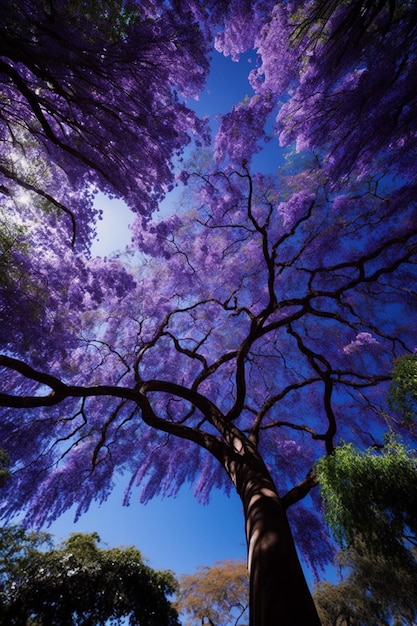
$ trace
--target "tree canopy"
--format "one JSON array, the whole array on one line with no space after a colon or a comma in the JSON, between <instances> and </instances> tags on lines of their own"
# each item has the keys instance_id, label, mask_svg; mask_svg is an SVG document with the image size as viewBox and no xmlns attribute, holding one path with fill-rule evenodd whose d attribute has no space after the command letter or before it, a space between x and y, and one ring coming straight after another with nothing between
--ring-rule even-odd
<instances>
[{"instance_id":1,"label":"tree canopy","mask_svg":"<svg viewBox=\"0 0 417 626\"><path fill-rule=\"evenodd\" d=\"M249 581L246 562L242 561L222 561L210 566L202 566L193 574L179 576L179 589L176 596L175 606L179 613L185 616L187 626L193 626L204 624L219 626L243 626L247 621L247 614L249 602Z\"/></svg>"},{"instance_id":2,"label":"tree canopy","mask_svg":"<svg viewBox=\"0 0 417 626\"><path fill-rule=\"evenodd\" d=\"M251 626L281 620L282 624L319 624L291 537L316 574L332 559L335 549L322 515L314 465L322 455L332 455L340 439L363 448L379 442L387 426L415 446L415 420L401 418L398 405L386 401L394 360L414 355L416 347L416 135L417 9L414 2L260 0L143 2L69 3L28 0L2 3L0 189L1 195L0 262L7 265L6 280L0 281L1 445L10 457L12 475L5 488L2 512L6 519L23 510L28 524L48 523L76 502L78 515L109 495L116 473L129 475L126 503L138 486L143 503L156 495L174 495L184 483L193 483L196 496L206 502L212 489L237 490L243 502L251 584ZM190 98L202 90L214 49L238 62L241 54L255 51L246 97L225 114L208 146L207 123L196 118ZM89 249L98 215L92 199L98 189L124 198L134 212L129 250L107 259L91 256ZM279 139L283 166L273 175L258 163L265 141ZM183 193L179 206L156 213L158 202L175 183ZM192 156L181 154L193 135L197 152Z\"/></svg>"},{"instance_id":3,"label":"tree canopy","mask_svg":"<svg viewBox=\"0 0 417 626\"><path fill-rule=\"evenodd\" d=\"M370 448L362 452L348 444L338 447L330 457L321 459L316 467L325 509L325 516L339 545L344 549L336 557L337 571L345 573L338 584L328 582L317 585L314 596L322 614L324 626L337 623L356 624L360 626L399 624L414 624L417 614L417 530L415 513L417 504L417 455L389 435L383 446ZM394 381L402 374L397 372Z\"/></svg>"},{"instance_id":4,"label":"tree canopy","mask_svg":"<svg viewBox=\"0 0 417 626\"><path fill-rule=\"evenodd\" d=\"M45 548L44 544L51 541L51 536L45 533L27 533L20 527L6 527L1 529L0 538L0 619L1 623L19 626L23 624L40 625L78 626L114 624L124 624L128 618L130 625L178 626L177 615L167 597L173 593L176 587L176 581L170 572L157 572L144 563L141 552L134 547L102 549L98 547L99 538L97 534L72 534L61 546Z\"/></svg>"},{"instance_id":5,"label":"tree canopy","mask_svg":"<svg viewBox=\"0 0 417 626\"><path fill-rule=\"evenodd\" d=\"M184 98L197 94L202 86L208 67L203 38L190 13L176 4L164 3L164 11L159 8L160 3L111 0L102 3L91 0L85 3L77 2L31 0L15 2L7 0L1 2L0 59L2 160L0 166L0 191L15 202L22 193L30 194L31 201L47 200L58 213L64 211L71 219L67 224L71 237L83 243L93 227L95 215L90 193L92 186L123 198L138 214L149 215L174 179L173 160L195 133L204 138L203 125L184 103ZM35 176L28 163L37 163Z\"/></svg>"},{"instance_id":6,"label":"tree canopy","mask_svg":"<svg viewBox=\"0 0 417 626\"><path fill-rule=\"evenodd\" d=\"M357 535L350 547L338 552L336 560L337 570L340 574L340 581L336 583L327 581L318 583L315 587L314 596L324 626L389 626L393 624L399 626L415 624L417 609L415 600L417 589L417 562L415 558L415 547L410 549L409 558L401 560L392 555L381 550L377 553L369 550L365 539Z\"/></svg>"},{"instance_id":7,"label":"tree canopy","mask_svg":"<svg viewBox=\"0 0 417 626\"><path fill-rule=\"evenodd\" d=\"M417 354L405 355L396 360L393 371L393 379L389 391L389 405L407 423L411 423L415 421L417 406L416 407L417 397Z\"/></svg>"},{"instance_id":8,"label":"tree canopy","mask_svg":"<svg viewBox=\"0 0 417 626\"><path fill-rule=\"evenodd\" d=\"M381 551L396 558L400 561L408 558L410 544L417 547L417 521L415 513L417 506L417 455L389 436L381 451L370 448L361 452L349 444L337 448L334 454L327 458L322 458L317 465L317 474L324 503L326 518L340 546L353 545L355 538L360 535L366 542L368 551L376 553Z\"/></svg>"}]
</instances>

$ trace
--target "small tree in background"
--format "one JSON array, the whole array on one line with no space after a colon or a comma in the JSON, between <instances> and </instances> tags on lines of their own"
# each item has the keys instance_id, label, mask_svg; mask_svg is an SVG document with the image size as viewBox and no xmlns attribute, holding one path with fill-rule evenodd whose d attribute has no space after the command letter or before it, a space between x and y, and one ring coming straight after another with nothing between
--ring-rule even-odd
<instances>
[{"instance_id":1,"label":"small tree in background","mask_svg":"<svg viewBox=\"0 0 417 626\"><path fill-rule=\"evenodd\" d=\"M176 582L171 572L155 571L144 563L141 553L133 547L104 549L98 548L99 538L97 534L73 534L58 547L51 547L51 536L44 533L28 533L19 527L5 527L0 532L0 623L18 626L25 624L56 626L98 626L108 624L124 624L127 618L130 625L178 626L177 614L167 597L176 590ZM45 542L49 542L49 549L45 549Z\"/></svg>"},{"instance_id":2,"label":"small tree in background","mask_svg":"<svg viewBox=\"0 0 417 626\"><path fill-rule=\"evenodd\" d=\"M180 614L185 614L187 626L198 626L202 624L210 624L210 626L243 626L247 624L249 603L249 580L247 566L244 561L234 561L229 560L219 562L212 566L202 566L193 574L179 576L179 591L174 605Z\"/></svg>"}]
</instances>

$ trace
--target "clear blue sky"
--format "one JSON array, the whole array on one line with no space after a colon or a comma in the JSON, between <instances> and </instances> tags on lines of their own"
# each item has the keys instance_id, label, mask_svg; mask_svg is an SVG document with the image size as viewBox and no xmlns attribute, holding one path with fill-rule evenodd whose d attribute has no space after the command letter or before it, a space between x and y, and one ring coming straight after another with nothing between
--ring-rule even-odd
<instances>
[{"instance_id":1,"label":"clear blue sky","mask_svg":"<svg viewBox=\"0 0 417 626\"><path fill-rule=\"evenodd\" d=\"M133 497L130 507L122 507L123 487L116 488L109 500L100 506L95 505L74 525L74 510L70 511L54 522L48 530L59 540L65 539L70 532L98 532L102 540L102 547L110 547L122 545L135 545L149 561L150 565L157 569L171 569L177 574L191 573L200 565L208 565L220 560L246 557L243 514L239 498L235 496L230 498L219 492L213 494L211 503L205 506L200 504L193 498L191 490L184 487L177 498L155 499L143 506Z\"/></svg>"}]
</instances>

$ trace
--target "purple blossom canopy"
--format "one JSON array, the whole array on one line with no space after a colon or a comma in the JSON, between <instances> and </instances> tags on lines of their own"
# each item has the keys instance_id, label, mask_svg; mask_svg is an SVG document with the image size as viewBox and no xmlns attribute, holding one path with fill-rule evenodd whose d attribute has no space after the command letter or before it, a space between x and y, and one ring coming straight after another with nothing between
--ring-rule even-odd
<instances>
[{"instance_id":1,"label":"purple blossom canopy","mask_svg":"<svg viewBox=\"0 0 417 626\"><path fill-rule=\"evenodd\" d=\"M415 442L415 426L388 412L386 396L394 359L416 348L416 69L416 10L412 3L378 3L379 12L355 14L355 1L342 3L329 15L319 9L328 3L216 2L110 2L103 13L96 3L1 2L0 47L0 366L1 446L11 458L12 478L4 489L3 514L7 518L24 509L30 523L50 522L76 502L79 514L109 495L118 472L130 476L126 503L139 486L143 502L157 495L175 495L183 484L193 483L196 495L206 502L213 487L228 491L240 482L237 459L253 458L274 481L284 507L295 505L288 519L312 567L321 567L331 556L331 545L319 511L312 467L342 439L369 446L388 428ZM213 47L234 58L253 48L258 56L249 78L252 91L222 118L217 135L208 146L207 126L193 113L191 101L203 88ZM105 259L90 254L98 213L93 197L97 190L123 198L135 213L128 250ZM279 172L273 175L255 169L267 135L273 134L277 152L287 145ZM173 185L178 184L178 205L155 215L159 202ZM183 161L178 161L193 136L199 147Z\"/></svg>"}]
</instances>

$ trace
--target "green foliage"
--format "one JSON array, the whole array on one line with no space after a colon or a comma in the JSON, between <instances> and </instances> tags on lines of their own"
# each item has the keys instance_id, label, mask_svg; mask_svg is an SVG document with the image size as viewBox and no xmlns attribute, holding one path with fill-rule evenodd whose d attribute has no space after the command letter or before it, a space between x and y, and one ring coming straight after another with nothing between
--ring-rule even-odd
<instances>
[{"instance_id":1,"label":"green foliage","mask_svg":"<svg viewBox=\"0 0 417 626\"><path fill-rule=\"evenodd\" d=\"M177 615L167 598L176 589L176 582L171 573L154 571L144 563L140 552L132 547L103 550L98 548L99 538L97 534L74 534L59 547L46 550L37 549L51 538L43 533L28 534L20 527L3 528L0 534L0 624L22 626L23 624L57 626L97 626L107 624L123 624L127 618L130 625L163 626L178 626Z\"/></svg>"},{"instance_id":2,"label":"green foliage","mask_svg":"<svg viewBox=\"0 0 417 626\"><path fill-rule=\"evenodd\" d=\"M6 452L5 451L0 449L0 487L4 485L8 479L10 475L9 468L10 464L10 460Z\"/></svg>"},{"instance_id":3,"label":"green foliage","mask_svg":"<svg viewBox=\"0 0 417 626\"><path fill-rule=\"evenodd\" d=\"M369 550L376 553L381 551L388 552L397 558L407 558L407 545L411 542L417 543L417 518L415 514L417 510L417 458L414 452L407 450L402 444L391 437L387 437L386 444L382 450L368 449L362 452L349 443L337 448L332 456L321 459L317 465L317 474L325 507L325 516L338 542L343 546L353 545L354 538L360 535L366 540Z\"/></svg>"},{"instance_id":4,"label":"green foliage","mask_svg":"<svg viewBox=\"0 0 417 626\"><path fill-rule=\"evenodd\" d=\"M12 223L7 217L0 213L0 287L9 287L20 277L21 273L14 257L14 251L25 249L21 239L23 228Z\"/></svg>"},{"instance_id":5,"label":"green foliage","mask_svg":"<svg viewBox=\"0 0 417 626\"><path fill-rule=\"evenodd\" d=\"M409 424L415 420L417 413L417 354L402 356L395 361L392 377L392 382L390 387L388 399L390 408L395 411L397 411L403 416L405 423Z\"/></svg>"},{"instance_id":6,"label":"green foliage","mask_svg":"<svg viewBox=\"0 0 417 626\"><path fill-rule=\"evenodd\" d=\"M369 553L366 541L357 536L351 547L338 553L335 564L337 569L343 573L341 581L337 584L323 582L316 585L314 592L314 599L324 626L363 626L414 625L417 617L417 567L415 550L410 550L408 559L401 562L393 561L389 555Z\"/></svg>"},{"instance_id":7,"label":"green foliage","mask_svg":"<svg viewBox=\"0 0 417 626\"><path fill-rule=\"evenodd\" d=\"M103 34L109 44L119 40L123 40L125 36L130 23L139 17L138 7L133 3L129 3L124 0L107 0L105 3L100 0L73 0L63 7L65 12L69 19L76 20L82 19L91 22L92 27Z\"/></svg>"},{"instance_id":8,"label":"green foliage","mask_svg":"<svg viewBox=\"0 0 417 626\"><path fill-rule=\"evenodd\" d=\"M179 580L179 589L175 606L179 613L187 615L186 626L198 626L206 623L217 626L244 626L244 621L247 616L247 611L249 603L249 581L246 563L242 561L234 561L229 560L216 563L213 567L201 566L195 574L181 576Z\"/></svg>"},{"instance_id":9,"label":"green foliage","mask_svg":"<svg viewBox=\"0 0 417 626\"><path fill-rule=\"evenodd\" d=\"M43 532L26 532L21 526L8 526L0 529L0 576L1 590L3 591L8 580L15 568L29 558L32 553L40 546L44 546L52 547L51 537L50 534ZM3 594L1 599L4 600Z\"/></svg>"}]
</instances>

